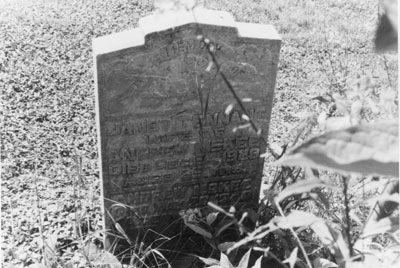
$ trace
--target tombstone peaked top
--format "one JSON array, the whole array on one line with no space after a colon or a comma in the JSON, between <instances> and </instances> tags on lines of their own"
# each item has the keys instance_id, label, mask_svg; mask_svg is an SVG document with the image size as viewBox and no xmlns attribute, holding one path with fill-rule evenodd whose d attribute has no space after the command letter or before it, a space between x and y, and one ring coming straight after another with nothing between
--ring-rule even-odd
<instances>
[{"instance_id":1,"label":"tombstone peaked top","mask_svg":"<svg viewBox=\"0 0 400 268\"><path fill-rule=\"evenodd\" d=\"M272 25L251 23L236 22L230 13L223 11L210 10L201 7L197 7L192 10L167 11L161 14L156 13L139 19L138 28L132 29L109 35L100 37L93 39L93 51L94 55L103 54L135 46L140 46L145 44L145 36L154 32L158 32L192 23L237 28L238 37L247 38L277 40L281 40L280 36Z\"/></svg>"},{"instance_id":2,"label":"tombstone peaked top","mask_svg":"<svg viewBox=\"0 0 400 268\"><path fill-rule=\"evenodd\" d=\"M129 246L118 239L120 231L115 224L119 225L129 237L151 243L159 238L158 234L172 238L164 247L172 254L178 252L202 255L207 249L206 245L198 246L204 241L182 225L180 216L193 209L208 210L207 203L212 202L224 208L235 206L239 214L249 209L256 210L259 202L264 160L261 156L265 151L272 106L281 42L281 38L271 25L235 22L232 16L226 12L196 8L190 11L180 10L151 15L139 20L139 28L93 39L96 93L96 113L102 185L104 228L112 231L106 236L105 248L118 253L124 252ZM211 63L206 39L208 39L219 65ZM258 130L250 129L249 118L253 120ZM226 79L234 86L235 94L230 91ZM236 97L245 100L242 106L238 106Z\"/></svg>"}]
</instances>

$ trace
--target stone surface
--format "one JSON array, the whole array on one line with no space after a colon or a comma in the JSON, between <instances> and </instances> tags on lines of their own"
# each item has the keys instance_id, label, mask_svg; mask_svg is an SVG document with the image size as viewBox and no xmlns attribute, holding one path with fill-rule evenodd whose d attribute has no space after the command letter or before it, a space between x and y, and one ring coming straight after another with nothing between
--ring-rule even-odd
<instances>
[{"instance_id":1,"label":"stone surface","mask_svg":"<svg viewBox=\"0 0 400 268\"><path fill-rule=\"evenodd\" d=\"M259 155L265 152L265 146L258 135L247 128L237 128L248 123L237 104L228 116L225 112L227 106L235 103L233 96L217 71L215 65L211 65L205 42L197 37L201 35L209 39L222 70L233 85L238 96L245 99L246 109L259 127L263 129L261 136L267 138L281 39L272 26L234 22L232 16L226 12L197 9L193 12L167 13L141 18L138 28L93 40L97 91L97 113L106 228L115 230L114 222L118 222L129 236L143 235L150 229L163 234L173 235L178 230L170 225L179 218L179 212L189 208L204 207L211 201L225 208L234 205L237 209L258 204L263 165L264 161ZM109 246L115 239L110 235L107 240Z\"/></svg>"}]
</instances>

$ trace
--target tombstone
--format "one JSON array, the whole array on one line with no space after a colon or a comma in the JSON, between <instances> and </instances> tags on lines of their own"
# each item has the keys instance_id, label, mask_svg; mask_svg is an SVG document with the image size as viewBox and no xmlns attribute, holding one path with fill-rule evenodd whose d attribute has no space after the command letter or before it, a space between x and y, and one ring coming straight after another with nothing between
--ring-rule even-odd
<instances>
[{"instance_id":1,"label":"tombstone","mask_svg":"<svg viewBox=\"0 0 400 268\"><path fill-rule=\"evenodd\" d=\"M191 246L180 246L190 240L179 235L187 231L182 224L179 214L182 210L207 207L207 202L211 201L224 208L235 206L238 210L258 204L264 162L260 155L265 152L266 147L261 138L267 139L281 40L275 29L270 25L235 22L230 13L197 8L191 12L181 11L177 14L170 12L148 16L139 20L139 28L93 39L96 87L98 134L100 146L100 161L104 203L105 227L121 236L114 224L119 224L128 236L145 240L155 234L151 239L161 234L171 237L180 236L180 241L172 244L178 251ZM210 55L206 45L209 44L223 72L244 104L247 113L263 132L257 134L249 128L247 119L214 64L210 63ZM106 239L106 247L110 247L117 239L109 234ZM226 113L226 108L231 104L235 105L230 113Z\"/></svg>"}]
</instances>

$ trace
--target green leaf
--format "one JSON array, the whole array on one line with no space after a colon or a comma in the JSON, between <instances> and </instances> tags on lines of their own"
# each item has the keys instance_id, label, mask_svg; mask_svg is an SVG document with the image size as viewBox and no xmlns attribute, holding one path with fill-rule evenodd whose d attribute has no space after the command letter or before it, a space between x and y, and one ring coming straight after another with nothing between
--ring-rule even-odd
<instances>
[{"instance_id":1,"label":"green leaf","mask_svg":"<svg viewBox=\"0 0 400 268\"><path fill-rule=\"evenodd\" d=\"M119 223L115 223L115 227L119 233L123 236L130 245L133 245L133 243L129 237L123 229L121 225Z\"/></svg>"},{"instance_id":2,"label":"green leaf","mask_svg":"<svg viewBox=\"0 0 400 268\"><path fill-rule=\"evenodd\" d=\"M231 213L227 212L222 208L216 204L215 204L212 202L208 202L207 205L216 210L230 217L231 217L235 216Z\"/></svg>"},{"instance_id":3,"label":"green leaf","mask_svg":"<svg viewBox=\"0 0 400 268\"><path fill-rule=\"evenodd\" d=\"M330 185L321 180L316 178L312 178L312 179L301 180L296 182L297 183L292 184L287 187L275 197L275 201L278 203L290 196L296 194L308 192L317 187L324 187L326 186L335 189L339 189L338 187Z\"/></svg>"},{"instance_id":4,"label":"green leaf","mask_svg":"<svg viewBox=\"0 0 400 268\"><path fill-rule=\"evenodd\" d=\"M325 207L325 208L329 210L330 208L330 203L328 199L327 199L325 195L321 190L321 189L316 188L318 189L314 189L313 192L317 194L318 198L318 199Z\"/></svg>"},{"instance_id":5,"label":"green leaf","mask_svg":"<svg viewBox=\"0 0 400 268\"><path fill-rule=\"evenodd\" d=\"M155 254L159 256L160 260L162 260L168 263L168 261L162 253L157 249L152 248L152 249L149 250L149 253L150 251L153 255Z\"/></svg>"},{"instance_id":6,"label":"green leaf","mask_svg":"<svg viewBox=\"0 0 400 268\"><path fill-rule=\"evenodd\" d=\"M196 225L189 223L185 222L185 226L186 225L195 232L205 237L210 239L212 238L212 234L209 232L208 232L202 228Z\"/></svg>"},{"instance_id":7,"label":"green leaf","mask_svg":"<svg viewBox=\"0 0 400 268\"><path fill-rule=\"evenodd\" d=\"M276 163L283 165L297 165L331 170L346 174L355 173L374 175L399 176L399 156L398 121L396 119L386 122L375 123L356 126L341 130L329 132L314 138L303 144L291 150Z\"/></svg>"},{"instance_id":8,"label":"green leaf","mask_svg":"<svg viewBox=\"0 0 400 268\"><path fill-rule=\"evenodd\" d=\"M262 268L261 263L262 265L262 257L264 256L260 256L255 263L252 268Z\"/></svg>"},{"instance_id":9,"label":"green leaf","mask_svg":"<svg viewBox=\"0 0 400 268\"><path fill-rule=\"evenodd\" d=\"M218 250L216 243L215 245L215 240L212 238L204 237L203 235L203 237L205 240L213 249Z\"/></svg>"},{"instance_id":10,"label":"green leaf","mask_svg":"<svg viewBox=\"0 0 400 268\"><path fill-rule=\"evenodd\" d=\"M399 190L399 180L396 180L391 182L387 183L381 196L389 195L395 197L397 196L397 200L392 201L390 200L386 200L378 201L371 211L369 219L369 223L376 222L384 218L391 216L394 211L398 208L399 204L398 196Z\"/></svg>"},{"instance_id":11,"label":"green leaf","mask_svg":"<svg viewBox=\"0 0 400 268\"><path fill-rule=\"evenodd\" d=\"M106 265L106 267L113 268L121 268L123 267L121 263L118 261L117 257L112 254L113 253L108 252L104 251L106 252L102 252L101 255L100 259L97 259L96 265L97 263L99 266Z\"/></svg>"},{"instance_id":12,"label":"green leaf","mask_svg":"<svg viewBox=\"0 0 400 268\"><path fill-rule=\"evenodd\" d=\"M322 258L316 258L313 262L313 267L316 268L334 268L338 267L338 265L326 259Z\"/></svg>"},{"instance_id":13,"label":"green leaf","mask_svg":"<svg viewBox=\"0 0 400 268\"><path fill-rule=\"evenodd\" d=\"M363 202L365 202L371 205L377 202L394 202L399 203L400 199L400 195L398 193L390 194L391 195L387 194L384 193L376 197L371 197L364 200Z\"/></svg>"},{"instance_id":14,"label":"green leaf","mask_svg":"<svg viewBox=\"0 0 400 268\"><path fill-rule=\"evenodd\" d=\"M116 256L115 256L111 253L103 250L98 246L92 242L90 240L83 248L83 252L89 261L97 267L103 265L110 268L122 268L122 264L119 261Z\"/></svg>"},{"instance_id":15,"label":"green leaf","mask_svg":"<svg viewBox=\"0 0 400 268\"><path fill-rule=\"evenodd\" d=\"M249 249L241 259L237 267L238 268L247 268L248 266L249 261L251 252L251 249Z\"/></svg>"},{"instance_id":16,"label":"green leaf","mask_svg":"<svg viewBox=\"0 0 400 268\"><path fill-rule=\"evenodd\" d=\"M282 262L285 263L289 263L290 267L290 268L294 268L295 262L296 264L298 249L298 247L296 247L291 253L289 257L289 258L286 259Z\"/></svg>"},{"instance_id":17,"label":"green leaf","mask_svg":"<svg viewBox=\"0 0 400 268\"><path fill-rule=\"evenodd\" d=\"M337 262L341 262L350 258L349 249L341 233L335 230L326 223L325 221L321 220L313 223L310 227L315 233L324 245L329 246L335 257Z\"/></svg>"},{"instance_id":18,"label":"green leaf","mask_svg":"<svg viewBox=\"0 0 400 268\"><path fill-rule=\"evenodd\" d=\"M219 261L215 259L211 258L207 258L199 257L199 256L197 257L207 265L210 266L215 265L219 265Z\"/></svg>"},{"instance_id":19,"label":"green leaf","mask_svg":"<svg viewBox=\"0 0 400 268\"><path fill-rule=\"evenodd\" d=\"M328 245L334 242L334 235L336 234L335 230L333 233L331 229L325 222L321 221L322 222L317 222L315 223L311 226L310 227L315 233L324 245Z\"/></svg>"},{"instance_id":20,"label":"green leaf","mask_svg":"<svg viewBox=\"0 0 400 268\"><path fill-rule=\"evenodd\" d=\"M397 4L397 0L390 1L382 1L382 6L385 12L380 16L378 28L377 27L375 38L375 48L377 53L384 53L390 51L397 51L398 47L398 32L397 28L398 26L397 19L398 11Z\"/></svg>"},{"instance_id":21,"label":"green leaf","mask_svg":"<svg viewBox=\"0 0 400 268\"><path fill-rule=\"evenodd\" d=\"M382 219L377 222L373 222L367 225L363 233L362 238L383 233L390 233L399 230L399 217L397 216L393 216L391 217L386 217Z\"/></svg>"},{"instance_id":22,"label":"green leaf","mask_svg":"<svg viewBox=\"0 0 400 268\"><path fill-rule=\"evenodd\" d=\"M235 244L235 242L225 242L218 245L218 250L222 251L220 252L225 252Z\"/></svg>"},{"instance_id":23,"label":"green leaf","mask_svg":"<svg viewBox=\"0 0 400 268\"><path fill-rule=\"evenodd\" d=\"M226 255L223 253L221 253L220 261L220 265L224 268L234 268L233 266Z\"/></svg>"},{"instance_id":24,"label":"green leaf","mask_svg":"<svg viewBox=\"0 0 400 268\"><path fill-rule=\"evenodd\" d=\"M207 225L211 226L212 224L216 219L219 213L218 212L214 212L209 214L208 214L206 219Z\"/></svg>"},{"instance_id":25,"label":"green leaf","mask_svg":"<svg viewBox=\"0 0 400 268\"><path fill-rule=\"evenodd\" d=\"M352 125L351 117L348 115L344 116L331 117L327 118L325 124L325 131L335 131L343 129L349 127L353 126Z\"/></svg>"},{"instance_id":26,"label":"green leaf","mask_svg":"<svg viewBox=\"0 0 400 268\"><path fill-rule=\"evenodd\" d=\"M228 228L236 222L233 220L231 220L229 221L218 229L215 235L217 237Z\"/></svg>"},{"instance_id":27,"label":"green leaf","mask_svg":"<svg viewBox=\"0 0 400 268\"><path fill-rule=\"evenodd\" d=\"M295 227L308 226L318 221L322 221L322 219L317 217L314 215L310 213L302 211L296 210L292 210L290 214L284 217L278 216L280 217L275 217L273 220L274 222L279 228L286 229Z\"/></svg>"}]
</instances>

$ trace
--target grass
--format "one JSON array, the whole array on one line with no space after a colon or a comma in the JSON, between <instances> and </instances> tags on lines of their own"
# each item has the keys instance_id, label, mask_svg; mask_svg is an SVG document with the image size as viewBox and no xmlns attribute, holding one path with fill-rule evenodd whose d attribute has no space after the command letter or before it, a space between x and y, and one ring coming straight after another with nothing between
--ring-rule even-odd
<instances>
[{"instance_id":1,"label":"grass","mask_svg":"<svg viewBox=\"0 0 400 268\"><path fill-rule=\"evenodd\" d=\"M1 134L2 188L2 261L5 267L26 267L41 262L43 244L42 235L47 239L56 237L58 265L80 263L75 258L81 246L78 242L87 234L98 234L90 237L90 241L100 240L99 231L102 227L100 207L100 183L98 174L91 44L92 38L136 27L138 19L153 11L150 1L117 0L103 1L3 0L0 4L0 77L2 104L2 130ZM270 128L269 143L284 144L295 136L290 130L305 112L322 113L324 109L323 105L309 101L312 97L345 90L360 76L368 73L374 80L376 94L374 98L376 103L386 88L397 89L398 55L375 55L372 42L378 15L377 1L288 1L256 1L222 0L218 1L204 1L207 8L230 11L238 21L273 24L281 35L283 41ZM377 114L366 114L365 120L388 117L391 112L380 109Z\"/></svg>"}]
</instances>

